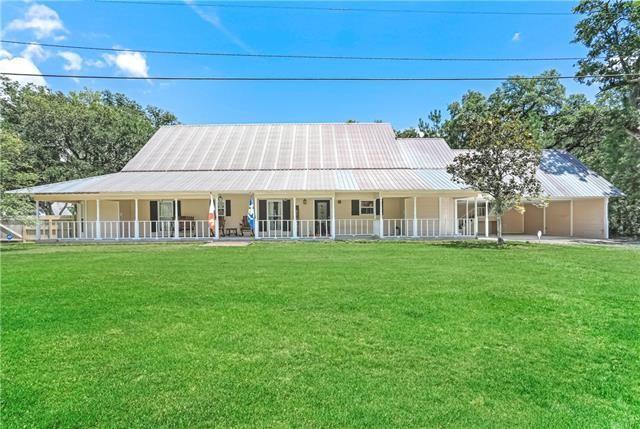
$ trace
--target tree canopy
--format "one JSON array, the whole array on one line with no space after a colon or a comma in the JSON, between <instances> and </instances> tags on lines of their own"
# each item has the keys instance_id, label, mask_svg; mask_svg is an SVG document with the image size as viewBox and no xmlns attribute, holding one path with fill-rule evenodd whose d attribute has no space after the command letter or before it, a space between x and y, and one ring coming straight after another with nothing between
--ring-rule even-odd
<instances>
[{"instance_id":1,"label":"tree canopy","mask_svg":"<svg viewBox=\"0 0 640 429\"><path fill-rule=\"evenodd\" d=\"M143 107L123 94L101 91L86 90L66 94L41 87L19 85L3 78L0 84L0 108L3 113L0 125L2 129L3 195L3 213L14 213L21 208L13 204L14 199L4 194L5 190L18 187L69 180L119 171L137 152L160 126L177 123L176 116L154 106Z\"/></svg>"}]
</instances>

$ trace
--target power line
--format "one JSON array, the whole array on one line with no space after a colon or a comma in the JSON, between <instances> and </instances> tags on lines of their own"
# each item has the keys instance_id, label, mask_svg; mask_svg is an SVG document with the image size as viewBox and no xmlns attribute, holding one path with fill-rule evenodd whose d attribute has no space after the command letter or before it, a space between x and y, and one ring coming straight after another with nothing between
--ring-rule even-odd
<instances>
[{"instance_id":1,"label":"power line","mask_svg":"<svg viewBox=\"0 0 640 429\"><path fill-rule=\"evenodd\" d=\"M254 4L222 3L201 2L187 3L171 1L149 1L127 0L96 0L97 2L102 3L145 5L172 6L189 6L227 8L260 9L272 9L293 10L316 11L343 12L361 12L394 13L431 14L466 15L505 15L512 16L516 15L539 16L560 16L575 15L570 12L549 12L545 11L539 12L515 11L474 11L454 10L412 9L389 9L367 8L339 7L334 6L330 7L310 6L290 6L274 5Z\"/></svg>"},{"instance_id":2,"label":"power line","mask_svg":"<svg viewBox=\"0 0 640 429\"><path fill-rule=\"evenodd\" d=\"M289 81L293 82L304 81L341 81L348 82L359 81L370 82L377 81L381 82L400 81L414 82L423 81L495 81L514 80L518 81L527 80L577 79L588 78L594 79L603 78L628 77L640 77L640 73L624 74L579 75L573 76L522 76L500 77L278 77L256 76L154 76L147 77L135 76L84 75L80 75L45 73L26 73L0 72L0 75L22 77L35 77L58 78L115 80L150 80L173 81Z\"/></svg>"},{"instance_id":3,"label":"power line","mask_svg":"<svg viewBox=\"0 0 640 429\"><path fill-rule=\"evenodd\" d=\"M351 56L296 54L260 54L242 53L199 51L165 50L149 49L116 48L61 44L19 41L2 39L0 42L19 45L35 45L43 47L85 50L107 52L137 52L149 54L179 55L192 56L237 57L261 58L296 59L346 60L402 61L443 62L521 62L544 61L574 61L584 59L584 57L519 57L503 58L481 57L399 57L377 56Z\"/></svg>"}]
</instances>

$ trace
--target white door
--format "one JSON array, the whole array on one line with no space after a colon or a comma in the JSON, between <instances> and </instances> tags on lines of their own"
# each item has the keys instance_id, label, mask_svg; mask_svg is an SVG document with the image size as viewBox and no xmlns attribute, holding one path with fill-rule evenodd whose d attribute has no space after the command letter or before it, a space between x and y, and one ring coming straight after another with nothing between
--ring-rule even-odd
<instances>
[{"instance_id":1,"label":"white door","mask_svg":"<svg viewBox=\"0 0 640 429\"><path fill-rule=\"evenodd\" d=\"M267 200L267 217L268 231L276 231L282 229L282 200Z\"/></svg>"}]
</instances>

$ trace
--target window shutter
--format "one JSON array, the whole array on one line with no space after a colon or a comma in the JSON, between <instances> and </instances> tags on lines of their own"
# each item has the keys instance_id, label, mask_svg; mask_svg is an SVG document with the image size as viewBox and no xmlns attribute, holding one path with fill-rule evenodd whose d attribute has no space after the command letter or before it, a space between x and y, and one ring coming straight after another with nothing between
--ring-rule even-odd
<instances>
[{"instance_id":1,"label":"window shutter","mask_svg":"<svg viewBox=\"0 0 640 429\"><path fill-rule=\"evenodd\" d=\"M283 200L283 209L282 218L284 222L283 223L283 230L288 232L289 228L289 222L285 222L291 220L291 200Z\"/></svg>"},{"instance_id":2,"label":"window shutter","mask_svg":"<svg viewBox=\"0 0 640 429\"><path fill-rule=\"evenodd\" d=\"M378 215L380 214L380 199L376 199L375 202L375 214Z\"/></svg>"},{"instance_id":3,"label":"window shutter","mask_svg":"<svg viewBox=\"0 0 640 429\"><path fill-rule=\"evenodd\" d=\"M267 219L267 201L265 200L258 200L258 221L266 221ZM258 222L259 224L259 231L264 231L266 228L266 222Z\"/></svg>"},{"instance_id":4,"label":"window shutter","mask_svg":"<svg viewBox=\"0 0 640 429\"><path fill-rule=\"evenodd\" d=\"M150 201L150 220L153 221L157 221L158 219L158 201ZM151 232L156 232L156 223L152 221L151 226Z\"/></svg>"},{"instance_id":5,"label":"window shutter","mask_svg":"<svg viewBox=\"0 0 640 429\"><path fill-rule=\"evenodd\" d=\"M179 219L182 215L181 210L181 200L178 200L178 207L177 209L178 213L178 217Z\"/></svg>"},{"instance_id":6,"label":"window shutter","mask_svg":"<svg viewBox=\"0 0 640 429\"><path fill-rule=\"evenodd\" d=\"M225 215L227 216L231 216L231 200L225 200Z\"/></svg>"},{"instance_id":7,"label":"window shutter","mask_svg":"<svg viewBox=\"0 0 640 429\"><path fill-rule=\"evenodd\" d=\"M359 200L351 200L351 215L353 216L357 216L361 213L359 213L360 208L360 204Z\"/></svg>"}]
</instances>

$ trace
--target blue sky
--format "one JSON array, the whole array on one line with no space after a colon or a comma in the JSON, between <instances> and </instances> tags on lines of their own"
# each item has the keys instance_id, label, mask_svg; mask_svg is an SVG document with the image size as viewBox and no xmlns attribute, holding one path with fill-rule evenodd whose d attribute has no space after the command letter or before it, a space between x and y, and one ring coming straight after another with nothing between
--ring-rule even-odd
<instances>
[{"instance_id":1,"label":"blue sky","mask_svg":"<svg viewBox=\"0 0 640 429\"><path fill-rule=\"evenodd\" d=\"M85 2L22 2L2 1L2 39L126 48L295 54L380 56L494 57L578 56L586 54L582 46L571 43L576 16L520 16L444 15L218 8L188 5L163 6ZM443 109L471 88L488 94L499 82L175 82L74 80L48 78L45 83L54 90L103 89L122 92L144 105L152 104L174 112L182 123L316 122L384 120L397 128L413 126L432 109ZM554 67L564 74L575 74L574 62L465 63L338 61L194 57L132 54L121 56L70 49L47 48L42 51L3 43L0 68L35 67L44 73L107 74L111 75L322 76L502 76L516 74L532 75ZM495 11L570 11L574 2L515 2L331 3L335 5L360 7ZM582 92L592 95L595 89L565 80L569 92Z\"/></svg>"}]
</instances>

